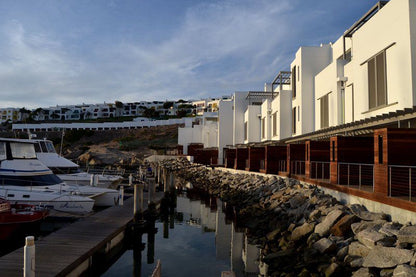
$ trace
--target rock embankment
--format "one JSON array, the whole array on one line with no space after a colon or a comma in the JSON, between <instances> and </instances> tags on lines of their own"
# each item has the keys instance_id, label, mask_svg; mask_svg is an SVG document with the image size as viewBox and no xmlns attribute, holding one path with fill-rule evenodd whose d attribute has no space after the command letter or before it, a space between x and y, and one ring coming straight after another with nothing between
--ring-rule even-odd
<instances>
[{"instance_id":1,"label":"rock embankment","mask_svg":"<svg viewBox=\"0 0 416 277\"><path fill-rule=\"evenodd\" d=\"M192 165L185 160L163 162L159 165L174 171L177 177L184 181L191 182L193 186L220 198L234 207L238 221L246 228L250 240L262 249L262 261L268 265L268 276L416 276L416 226L389 221L386 214L368 212L363 205L343 205L331 196L323 193L318 187L311 185L302 185L296 180L271 176L248 174L234 174L220 170L212 170L202 166Z\"/></svg>"}]
</instances>

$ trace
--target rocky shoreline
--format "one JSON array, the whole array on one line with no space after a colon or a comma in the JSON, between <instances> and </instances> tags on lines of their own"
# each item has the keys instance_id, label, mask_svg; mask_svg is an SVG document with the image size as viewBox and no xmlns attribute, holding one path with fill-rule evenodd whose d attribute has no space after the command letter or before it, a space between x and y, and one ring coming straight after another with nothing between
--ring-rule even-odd
<instances>
[{"instance_id":1,"label":"rocky shoreline","mask_svg":"<svg viewBox=\"0 0 416 277\"><path fill-rule=\"evenodd\" d=\"M274 176L258 175L246 173L232 173L217 169L191 164L185 159L159 162L158 166L164 167L174 173L179 183L190 182L196 188L220 198L229 205L233 206L236 214L243 227L247 227L247 234L252 243L257 245L262 249L261 262L268 264L268 276L416 276L416 226L406 223L390 222L387 214L368 212L363 205L344 205L331 196L323 193L319 188L313 185L302 185L296 180Z\"/></svg>"}]
</instances>

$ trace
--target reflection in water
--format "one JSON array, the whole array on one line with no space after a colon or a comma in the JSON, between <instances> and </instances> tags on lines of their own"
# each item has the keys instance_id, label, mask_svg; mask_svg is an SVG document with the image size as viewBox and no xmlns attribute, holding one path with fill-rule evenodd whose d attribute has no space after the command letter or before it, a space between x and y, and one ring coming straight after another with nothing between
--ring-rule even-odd
<instances>
[{"instance_id":1,"label":"reflection in water","mask_svg":"<svg viewBox=\"0 0 416 277\"><path fill-rule=\"evenodd\" d=\"M224 206L222 202L211 197L203 201L191 199L180 195L176 200L176 209L161 207L161 222L157 221L149 234L142 234L147 242L146 247L142 249L142 235L138 236L133 249L125 252L121 257L103 276L131 276L132 270L134 276L150 276L155 264L155 260L161 259L162 269L162 276L220 276L222 271L233 271L237 277L255 274L260 274L258 261L260 251L255 245L249 244L243 229L239 229L232 221L226 220L226 216L223 212ZM146 248L147 258L147 263L142 262L142 251ZM157 229L163 229L163 232L157 232Z\"/></svg>"}]
</instances>

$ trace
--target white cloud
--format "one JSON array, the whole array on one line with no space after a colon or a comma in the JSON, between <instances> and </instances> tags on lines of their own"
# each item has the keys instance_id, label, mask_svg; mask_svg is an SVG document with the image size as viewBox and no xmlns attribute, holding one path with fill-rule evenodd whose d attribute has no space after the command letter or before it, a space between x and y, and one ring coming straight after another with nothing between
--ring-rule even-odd
<instances>
[{"instance_id":1,"label":"white cloud","mask_svg":"<svg viewBox=\"0 0 416 277\"><path fill-rule=\"evenodd\" d=\"M92 103L117 100L128 101L186 98L196 98L229 94L237 90L262 89L263 82L270 81L279 70L288 70L289 63L301 40L296 36L309 31L313 22L322 15L320 10L301 15L293 6L293 1L285 0L274 1L270 0L226 0L199 4L188 9L181 25L175 26L161 43L150 46L138 38L134 41L116 41L103 45L93 42L88 42L88 48L79 47L74 51L74 46L94 31L89 26L85 26L88 32L72 30L65 34L55 34L50 30L30 34L19 21L8 22L0 30L0 96L3 105L33 107L60 104Z\"/></svg>"}]
</instances>

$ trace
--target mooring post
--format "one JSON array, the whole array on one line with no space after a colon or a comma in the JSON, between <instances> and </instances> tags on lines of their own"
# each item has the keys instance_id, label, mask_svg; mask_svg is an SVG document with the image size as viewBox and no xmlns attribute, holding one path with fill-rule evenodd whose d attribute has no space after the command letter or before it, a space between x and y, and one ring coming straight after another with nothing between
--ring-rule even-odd
<instances>
[{"instance_id":1,"label":"mooring post","mask_svg":"<svg viewBox=\"0 0 416 277\"><path fill-rule=\"evenodd\" d=\"M174 188L175 182L175 177L173 171L170 172L169 181L169 189L170 191L174 190L175 186Z\"/></svg>"},{"instance_id":2,"label":"mooring post","mask_svg":"<svg viewBox=\"0 0 416 277\"><path fill-rule=\"evenodd\" d=\"M154 222L150 223L149 229L147 237L148 244L147 245L147 264L153 264L154 262L155 241L155 222L153 221Z\"/></svg>"},{"instance_id":3,"label":"mooring post","mask_svg":"<svg viewBox=\"0 0 416 277\"><path fill-rule=\"evenodd\" d=\"M91 174L90 179L90 185L93 186L94 186L95 179L95 175L93 174Z\"/></svg>"},{"instance_id":4,"label":"mooring post","mask_svg":"<svg viewBox=\"0 0 416 277\"><path fill-rule=\"evenodd\" d=\"M24 277L35 277L35 248L34 237L32 236L27 236L25 240L24 253Z\"/></svg>"},{"instance_id":5,"label":"mooring post","mask_svg":"<svg viewBox=\"0 0 416 277\"><path fill-rule=\"evenodd\" d=\"M134 187L134 218L139 218L143 211L143 185L141 184L135 184Z\"/></svg>"},{"instance_id":6,"label":"mooring post","mask_svg":"<svg viewBox=\"0 0 416 277\"><path fill-rule=\"evenodd\" d=\"M154 202L155 186L155 178L149 178L148 181L148 202L149 204Z\"/></svg>"},{"instance_id":7,"label":"mooring post","mask_svg":"<svg viewBox=\"0 0 416 277\"><path fill-rule=\"evenodd\" d=\"M164 169L164 192L168 192L169 190L168 178L169 172L167 169Z\"/></svg>"},{"instance_id":8,"label":"mooring post","mask_svg":"<svg viewBox=\"0 0 416 277\"><path fill-rule=\"evenodd\" d=\"M133 182L133 176L131 173L129 176L129 186L132 186Z\"/></svg>"},{"instance_id":9,"label":"mooring post","mask_svg":"<svg viewBox=\"0 0 416 277\"><path fill-rule=\"evenodd\" d=\"M121 185L119 191L119 206L123 206L124 204L124 187L125 186Z\"/></svg>"},{"instance_id":10,"label":"mooring post","mask_svg":"<svg viewBox=\"0 0 416 277\"><path fill-rule=\"evenodd\" d=\"M169 238L169 221L167 218L164 222L163 220L163 238Z\"/></svg>"}]
</instances>

